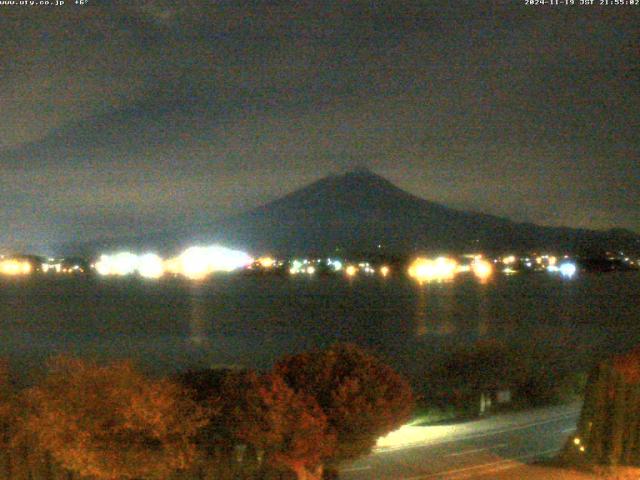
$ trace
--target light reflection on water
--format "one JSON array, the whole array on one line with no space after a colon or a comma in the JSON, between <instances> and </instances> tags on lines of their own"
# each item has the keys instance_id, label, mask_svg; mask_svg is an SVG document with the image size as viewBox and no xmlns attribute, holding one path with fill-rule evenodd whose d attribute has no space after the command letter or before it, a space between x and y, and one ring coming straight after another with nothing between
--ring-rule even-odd
<instances>
[{"instance_id":1,"label":"light reflection on water","mask_svg":"<svg viewBox=\"0 0 640 480\"><path fill-rule=\"evenodd\" d=\"M281 355L347 340L368 346L402 370L418 375L432 357L457 345L484 339L498 339L512 344L545 349L568 362L597 356L611 346L621 351L640 341L640 274L582 275L570 281L544 275L499 276L484 285L468 277L448 283L422 285L403 279L360 278L349 280L333 278L259 278L223 276L199 283L176 281L151 282L132 279L81 279L0 281L0 354L36 363L50 354L62 352L103 357L132 356L145 365L164 371L187 367L228 364L267 368Z\"/></svg>"},{"instance_id":2,"label":"light reflection on water","mask_svg":"<svg viewBox=\"0 0 640 480\"><path fill-rule=\"evenodd\" d=\"M200 282L194 282L190 287L190 292L188 296L190 307L189 319L188 340L192 345L198 348L208 349L211 348L210 341L207 330L207 306L206 287Z\"/></svg>"}]
</instances>

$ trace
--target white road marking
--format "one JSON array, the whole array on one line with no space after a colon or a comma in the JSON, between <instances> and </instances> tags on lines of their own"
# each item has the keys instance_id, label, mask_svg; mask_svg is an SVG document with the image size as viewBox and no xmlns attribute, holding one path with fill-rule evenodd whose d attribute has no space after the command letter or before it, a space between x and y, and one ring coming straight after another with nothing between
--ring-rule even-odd
<instances>
[{"instance_id":1,"label":"white road marking","mask_svg":"<svg viewBox=\"0 0 640 480\"><path fill-rule=\"evenodd\" d=\"M569 428L562 430L561 429L561 433L567 433L575 431L576 429L574 426L573 428Z\"/></svg>"}]
</instances>

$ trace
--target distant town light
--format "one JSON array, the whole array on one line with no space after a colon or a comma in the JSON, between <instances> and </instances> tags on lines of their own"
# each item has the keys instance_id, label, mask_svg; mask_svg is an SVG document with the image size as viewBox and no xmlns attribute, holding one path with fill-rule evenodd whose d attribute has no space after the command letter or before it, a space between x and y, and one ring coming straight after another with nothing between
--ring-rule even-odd
<instances>
[{"instance_id":1,"label":"distant town light","mask_svg":"<svg viewBox=\"0 0 640 480\"><path fill-rule=\"evenodd\" d=\"M334 260L329 262L329 264L333 267L334 271L341 271L343 267L343 263L339 260Z\"/></svg>"},{"instance_id":2,"label":"distant town light","mask_svg":"<svg viewBox=\"0 0 640 480\"><path fill-rule=\"evenodd\" d=\"M140 275L145 278L156 279L161 277L164 275L165 271L164 263L161 257L153 253L148 253L139 257L138 262L137 269Z\"/></svg>"},{"instance_id":3,"label":"distant town light","mask_svg":"<svg viewBox=\"0 0 640 480\"><path fill-rule=\"evenodd\" d=\"M434 260L420 257L413 261L409 268L408 272L409 276L417 280L421 283L427 281L445 281L453 279L455 275L458 266L457 262L453 259L445 257L439 257Z\"/></svg>"},{"instance_id":4,"label":"distant town light","mask_svg":"<svg viewBox=\"0 0 640 480\"><path fill-rule=\"evenodd\" d=\"M271 268L275 266L276 261L273 257L265 256L263 257L258 258L257 263L262 267L267 269Z\"/></svg>"},{"instance_id":5,"label":"distant town light","mask_svg":"<svg viewBox=\"0 0 640 480\"><path fill-rule=\"evenodd\" d=\"M503 264L508 265L513 263L516 261L516 257L514 255L510 255L503 258L502 261Z\"/></svg>"},{"instance_id":6,"label":"distant town light","mask_svg":"<svg viewBox=\"0 0 640 480\"><path fill-rule=\"evenodd\" d=\"M241 251L233 250L217 245L203 247L197 246L186 249L177 259L180 273L188 278L196 280L201 279L215 272L229 272L246 266L252 263L253 259L247 254Z\"/></svg>"},{"instance_id":7,"label":"distant town light","mask_svg":"<svg viewBox=\"0 0 640 480\"><path fill-rule=\"evenodd\" d=\"M559 266L559 270L562 276L567 277L569 278L574 276L577 270L577 268L575 264L567 262L564 263L563 263Z\"/></svg>"},{"instance_id":8,"label":"distant town light","mask_svg":"<svg viewBox=\"0 0 640 480\"><path fill-rule=\"evenodd\" d=\"M387 265L380 267L380 273L383 277L387 277L388 276L390 272L390 269Z\"/></svg>"},{"instance_id":9,"label":"distant town light","mask_svg":"<svg viewBox=\"0 0 640 480\"><path fill-rule=\"evenodd\" d=\"M13 276L18 275L25 275L31 273L32 269L32 265L27 261L18 260L14 259L7 259L0 261L0 274Z\"/></svg>"},{"instance_id":10,"label":"distant town light","mask_svg":"<svg viewBox=\"0 0 640 480\"><path fill-rule=\"evenodd\" d=\"M297 274L301 272L303 264L303 262L299 260L293 260L291 264L290 270L289 270L291 274Z\"/></svg>"},{"instance_id":11,"label":"distant town light","mask_svg":"<svg viewBox=\"0 0 640 480\"><path fill-rule=\"evenodd\" d=\"M346 273L349 277L353 277L357 274L358 270L357 267L353 266L354 265L350 265L348 266L347 266L345 271Z\"/></svg>"},{"instance_id":12,"label":"distant town light","mask_svg":"<svg viewBox=\"0 0 640 480\"><path fill-rule=\"evenodd\" d=\"M115 275L122 276L132 274L136 269L138 265L138 259L137 255L124 251L126 252L121 252L111 255L102 255L95 266L97 272L101 275Z\"/></svg>"},{"instance_id":13,"label":"distant town light","mask_svg":"<svg viewBox=\"0 0 640 480\"><path fill-rule=\"evenodd\" d=\"M129 252L121 252L111 255L102 255L94 266L99 275L115 275L120 276L129 275L137 272L144 278L159 278L166 272L182 275L191 279L201 279L216 271L231 271L246 266L254 260L246 253L215 245L206 247L192 247L187 249L178 256L165 261L156 254L150 253L139 256Z\"/></svg>"},{"instance_id":14,"label":"distant town light","mask_svg":"<svg viewBox=\"0 0 640 480\"><path fill-rule=\"evenodd\" d=\"M493 272L493 265L489 262L485 260L477 259L472 263L471 268L475 276L481 281L486 281L492 276Z\"/></svg>"}]
</instances>

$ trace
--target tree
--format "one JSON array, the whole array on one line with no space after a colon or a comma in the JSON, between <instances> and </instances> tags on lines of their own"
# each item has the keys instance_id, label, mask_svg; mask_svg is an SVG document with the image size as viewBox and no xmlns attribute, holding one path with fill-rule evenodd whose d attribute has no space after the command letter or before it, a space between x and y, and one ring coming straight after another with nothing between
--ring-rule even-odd
<instances>
[{"instance_id":1,"label":"tree","mask_svg":"<svg viewBox=\"0 0 640 480\"><path fill-rule=\"evenodd\" d=\"M1 359L0 360L0 449L6 449L10 443L11 437L12 419L14 411L13 390L9 378L9 370L7 362Z\"/></svg>"},{"instance_id":2,"label":"tree","mask_svg":"<svg viewBox=\"0 0 640 480\"><path fill-rule=\"evenodd\" d=\"M0 463L2 466L2 473L6 478L10 478L11 472L10 454L9 452L15 432L16 424L16 397L14 389L10 382L8 362L0 358Z\"/></svg>"},{"instance_id":3,"label":"tree","mask_svg":"<svg viewBox=\"0 0 640 480\"><path fill-rule=\"evenodd\" d=\"M586 388L584 401L575 436L570 438L565 449L565 454L570 461L576 461L608 465L640 465L640 346L627 354L614 357L599 364L590 373Z\"/></svg>"},{"instance_id":4,"label":"tree","mask_svg":"<svg viewBox=\"0 0 640 480\"><path fill-rule=\"evenodd\" d=\"M313 398L304 394L295 392L277 375L262 375L252 371L210 371L188 372L181 380L190 387L197 401L216 406L216 412L207 428L201 431L198 442L208 451L208 442L230 445L247 443L263 456L266 463L279 469L291 470L300 479L314 478L323 458L331 452L334 444L333 437L327 431L326 417Z\"/></svg>"},{"instance_id":5,"label":"tree","mask_svg":"<svg viewBox=\"0 0 640 480\"><path fill-rule=\"evenodd\" d=\"M336 436L337 443L335 452L328 459L334 463L369 453L379 437L397 428L407 421L413 409L413 398L410 386L399 374L372 355L353 344L337 344L326 350L308 352L286 357L275 365L274 372L282 377L296 392L301 392L313 396L326 415L330 432Z\"/></svg>"},{"instance_id":6,"label":"tree","mask_svg":"<svg viewBox=\"0 0 640 480\"><path fill-rule=\"evenodd\" d=\"M27 431L35 437L40 447L49 451L54 459L66 468L81 475L110 480L134 478L166 478L172 471L187 467L194 459L196 452L192 439L195 434L206 422L206 415L202 408L189 400L183 387L166 379L154 380L146 378L128 362L118 362L102 367L93 362L63 357L50 360L48 373L42 384L26 391L25 398L28 410L25 423Z\"/></svg>"}]
</instances>

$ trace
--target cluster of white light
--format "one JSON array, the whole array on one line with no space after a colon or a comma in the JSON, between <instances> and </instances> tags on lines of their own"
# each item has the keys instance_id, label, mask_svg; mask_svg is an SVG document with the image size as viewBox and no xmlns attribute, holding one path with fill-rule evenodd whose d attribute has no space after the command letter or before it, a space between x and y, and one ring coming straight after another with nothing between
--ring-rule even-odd
<instances>
[{"instance_id":1,"label":"cluster of white light","mask_svg":"<svg viewBox=\"0 0 640 480\"><path fill-rule=\"evenodd\" d=\"M42 272L45 273L66 274L81 273L85 272L84 268L79 265L65 266L61 263L42 263Z\"/></svg>"},{"instance_id":2,"label":"cluster of white light","mask_svg":"<svg viewBox=\"0 0 640 480\"><path fill-rule=\"evenodd\" d=\"M120 252L112 255L101 255L100 259L96 262L95 267L96 271L101 275L112 275L123 276L133 274L137 269L138 263L139 261L138 256L130 252Z\"/></svg>"},{"instance_id":3,"label":"cluster of white light","mask_svg":"<svg viewBox=\"0 0 640 480\"><path fill-rule=\"evenodd\" d=\"M187 249L179 256L168 261L168 270L172 273L181 274L191 279L201 279L215 272L229 272L246 266L252 263L253 259L247 254L243 252L226 248L218 245L203 247L192 247Z\"/></svg>"},{"instance_id":4,"label":"cluster of white light","mask_svg":"<svg viewBox=\"0 0 640 480\"><path fill-rule=\"evenodd\" d=\"M338 260L333 260L329 258L327 261L327 264L331 267L332 267L335 272L340 271L343 269L343 265L342 261Z\"/></svg>"},{"instance_id":5,"label":"cluster of white light","mask_svg":"<svg viewBox=\"0 0 640 480\"><path fill-rule=\"evenodd\" d=\"M360 271L366 274L371 275L375 274L375 269L367 262L362 262L358 264L359 271Z\"/></svg>"},{"instance_id":6,"label":"cluster of white light","mask_svg":"<svg viewBox=\"0 0 640 480\"><path fill-rule=\"evenodd\" d=\"M204 247L190 247L178 256L168 260L164 260L156 254L152 253L137 255L130 252L121 252L110 255L102 255L95 265L96 271L101 275L113 275L122 276L136 273L145 278L161 278L166 272L187 277L191 279L201 279L215 272L223 271L228 272L244 267L252 263L253 259L246 253L215 245Z\"/></svg>"},{"instance_id":7,"label":"cluster of white light","mask_svg":"<svg viewBox=\"0 0 640 480\"><path fill-rule=\"evenodd\" d=\"M560 266L555 265L551 265L547 266L547 271L551 273L561 273L559 274L566 278L571 278L577 273L577 268L576 264L566 261L559 265Z\"/></svg>"},{"instance_id":8,"label":"cluster of white light","mask_svg":"<svg viewBox=\"0 0 640 480\"><path fill-rule=\"evenodd\" d=\"M147 278L159 278L163 276L165 271L164 263L162 259L157 255L153 253L146 253L148 254L141 255L138 260L137 270L142 277Z\"/></svg>"},{"instance_id":9,"label":"cluster of white light","mask_svg":"<svg viewBox=\"0 0 640 480\"><path fill-rule=\"evenodd\" d=\"M293 260L291 264L290 270L289 270L291 274L296 275L296 274L305 273L309 275L312 275L316 273L316 267L314 266L314 262L305 259L303 260Z\"/></svg>"},{"instance_id":10,"label":"cluster of white light","mask_svg":"<svg viewBox=\"0 0 640 480\"><path fill-rule=\"evenodd\" d=\"M575 264L569 262L565 262L560 265L559 268L560 273L562 276L570 278L574 276L577 270L577 268Z\"/></svg>"}]
</instances>

